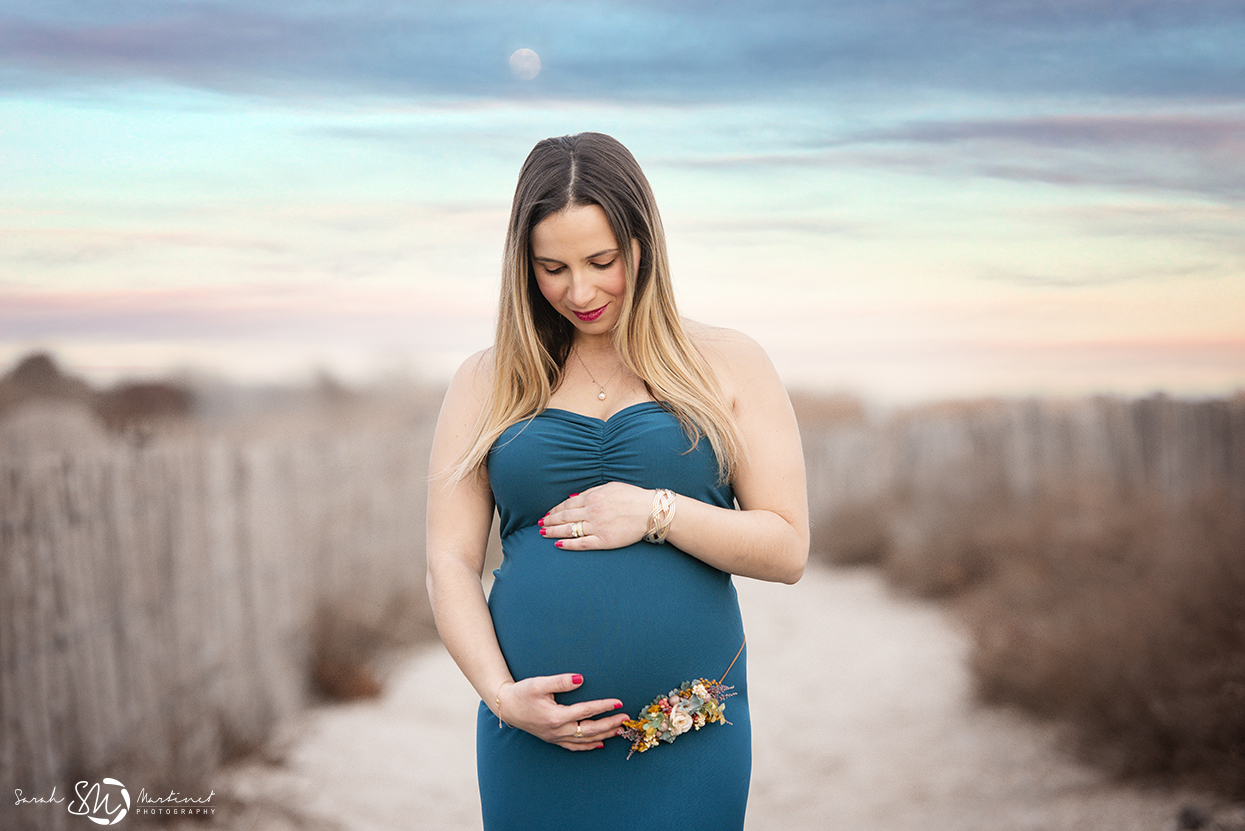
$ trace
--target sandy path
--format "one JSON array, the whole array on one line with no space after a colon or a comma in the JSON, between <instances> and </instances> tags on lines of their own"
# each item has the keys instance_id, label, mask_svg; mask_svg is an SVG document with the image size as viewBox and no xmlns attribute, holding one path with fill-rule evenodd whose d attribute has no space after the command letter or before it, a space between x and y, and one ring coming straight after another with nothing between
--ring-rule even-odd
<instances>
[{"instance_id":1,"label":"sandy path","mask_svg":"<svg viewBox=\"0 0 1245 831\"><path fill-rule=\"evenodd\" d=\"M968 831L1086 829L1097 831L1166 829L1189 794L1153 793L1114 786L1055 751L1053 731L1010 713L973 707L963 663L964 641L938 606L892 597L875 572L814 570L793 587L738 581L749 639L755 758L748 831L830 828L858 831ZM217 789L250 806L221 812L231 827L260 830L316 827L372 831L400 829L477 829L481 826L474 775L474 692L438 646L401 664L381 702L320 708L290 727L284 765L247 764L224 772Z\"/></svg>"}]
</instances>

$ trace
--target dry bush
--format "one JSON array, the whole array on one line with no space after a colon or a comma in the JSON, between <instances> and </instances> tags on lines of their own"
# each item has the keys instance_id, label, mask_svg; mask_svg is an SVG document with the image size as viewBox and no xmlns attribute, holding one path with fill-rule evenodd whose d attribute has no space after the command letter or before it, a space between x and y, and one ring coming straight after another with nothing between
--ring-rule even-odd
<instances>
[{"instance_id":1,"label":"dry bush","mask_svg":"<svg viewBox=\"0 0 1245 831\"><path fill-rule=\"evenodd\" d=\"M885 484L875 473L880 469L871 462L878 454L877 432L871 423L866 407L859 399L843 394L829 395L794 390L789 396L800 427L809 489L810 529L810 551L812 556L836 565L858 565L878 562L888 549L888 532L886 518L876 497Z\"/></svg>"},{"instance_id":2,"label":"dry bush","mask_svg":"<svg viewBox=\"0 0 1245 831\"><path fill-rule=\"evenodd\" d=\"M104 390L93 389L85 380L65 373L53 355L41 351L27 354L0 378L0 416L31 404L54 402L67 406L87 405L102 425L112 432L124 434L137 443L149 442L157 433L184 423L194 415L197 403L194 393L183 383L170 380L142 381L124 381Z\"/></svg>"},{"instance_id":3,"label":"dry bush","mask_svg":"<svg viewBox=\"0 0 1245 831\"><path fill-rule=\"evenodd\" d=\"M818 430L828 427L864 423L867 419L867 410L863 401L856 397L845 393L831 394L792 389L788 394L793 410L802 429Z\"/></svg>"},{"instance_id":4,"label":"dry bush","mask_svg":"<svg viewBox=\"0 0 1245 831\"><path fill-rule=\"evenodd\" d=\"M348 701L378 697L383 691L387 658L396 650L436 639L436 634L427 593L421 584L391 596L379 613L366 614L369 604L342 598L322 603L316 613L310 670L313 691L326 700Z\"/></svg>"},{"instance_id":5,"label":"dry bush","mask_svg":"<svg viewBox=\"0 0 1245 831\"><path fill-rule=\"evenodd\" d=\"M859 503L846 505L836 510L824 512L810 528L810 550L820 559L833 565L842 566L877 565L883 562L892 548L890 531L885 512L876 504Z\"/></svg>"},{"instance_id":6,"label":"dry bush","mask_svg":"<svg viewBox=\"0 0 1245 831\"><path fill-rule=\"evenodd\" d=\"M1001 554L1000 544L1007 535L999 527L1002 523L986 520L992 513L981 501L965 504L946 499L931 499L918 506L894 507L889 513L890 544L880 562L885 575L896 586L918 596L930 598L945 598L968 591L993 573L993 560Z\"/></svg>"},{"instance_id":7,"label":"dry bush","mask_svg":"<svg viewBox=\"0 0 1245 831\"><path fill-rule=\"evenodd\" d=\"M1132 402L1105 397L1072 401L957 401L900 411L872 421L841 402L797 401L809 480L814 555L834 564L878 562L891 582L916 595L949 599L967 615L975 637L973 668L982 700L1013 704L1075 724L1085 754L1124 774L1191 778L1238 798L1245 793L1245 398L1184 402L1159 395Z\"/></svg>"},{"instance_id":8,"label":"dry bush","mask_svg":"<svg viewBox=\"0 0 1245 831\"><path fill-rule=\"evenodd\" d=\"M106 427L115 432L128 432L148 440L158 426L190 418L194 410L194 396L186 387L165 381L147 382L131 382L119 384L94 396L94 407L96 414Z\"/></svg>"},{"instance_id":9,"label":"dry bush","mask_svg":"<svg viewBox=\"0 0 1245 831\"><path fill-rule=\"evenodd\" d=\"M1245 503L1228 491L1201 494L1185 506L1174 507L1157 497L1092 506L1047 506L1032 513L1015 537L1032 534L1025 544L998 553L993 578L965 600L963 607L975 633L971 662L980 697L987 702L1017 704L1042 715L1068 720L1077 727L1080 745L1086 756L1124 775L1187 778L1237 798L1245 797Z\"/></svg>"}]
</instances>

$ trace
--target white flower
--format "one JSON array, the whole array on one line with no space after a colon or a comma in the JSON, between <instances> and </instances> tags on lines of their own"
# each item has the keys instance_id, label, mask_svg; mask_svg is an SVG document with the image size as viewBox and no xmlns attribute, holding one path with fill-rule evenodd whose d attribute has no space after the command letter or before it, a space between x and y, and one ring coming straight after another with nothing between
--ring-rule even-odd
<instances>
[{"instance_id":1,"label":"white flower","mask_svg":"<svg viewBox=\"0 0 1245 831\"><path fill-rule=\"evenodd\" d=\"M693 727L693 719L688 713L681 709L676 709L671 713L670 718L672 733L676 736L686 732Z\"/></svg>"}]
</instances>

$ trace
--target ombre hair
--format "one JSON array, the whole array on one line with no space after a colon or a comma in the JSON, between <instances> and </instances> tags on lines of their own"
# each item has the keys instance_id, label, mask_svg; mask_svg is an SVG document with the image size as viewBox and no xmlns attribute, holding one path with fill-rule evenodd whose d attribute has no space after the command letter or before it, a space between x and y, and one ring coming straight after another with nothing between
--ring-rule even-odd
<instances>
[{"instance_id":1,"label":"ombre hair","mask_svg":"<svg viewBox=\"0 0 1245 831\"><path fill-rule=\"evenodd\" d=\"M544 411L561 379L573 343L574 325L551 306L538 289L532 262L530 242L533 229L546 218L571 207L598 205L605 213L624 262L627 281L613 340L623 363L643 381L649 394L677 417L693 446L703 437L708 439L717 457L720 480L727 481L744 451L742 437L713 371L689 337L678 314L673 294L664 232L651 188L634 156L618 141L600 133L582 133L540 141L528 156L520 172L507 231L490 392L467 447L451 471L452 479L464 478L486 461L491 446L508 426ZM635 262L631 239L638 242L640 262Z\"/></svg>"}]
</instances>

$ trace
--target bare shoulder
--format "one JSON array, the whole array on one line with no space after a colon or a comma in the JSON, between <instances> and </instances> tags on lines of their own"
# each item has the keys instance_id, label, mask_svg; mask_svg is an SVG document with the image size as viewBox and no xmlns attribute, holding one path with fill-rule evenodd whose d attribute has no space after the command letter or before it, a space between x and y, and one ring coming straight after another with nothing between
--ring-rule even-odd
<instances>
[{"instance_id":1,"label":"bare shoulder","mask_svg":"<svg viewBox=\"0 0 1245 831\"><path fill-rule=\"evenodd\" d=\"M447 477L470 446L475 425L488 400L492 380L493 368L492 349L476 353L465 360L456 372L444 396L437 422L430 459L430 475L434 478Z\"/></svg>"},{"instance_id":2,"label":"bare shoulder","mask_svg":"<svg viewBox=\"0 0 1245 831\"><path fill-rule=\"evenodd\" d=\"M691 340L711 366L719 382L733 399L759 380L777 380L776 372L765 350L754 339L743 333L729 328L712 326L685 319L684 326Z\"/></svg>"},{"instance_id":3,"label":"bare shoulder","mask_svg":"<svg viewBox=\"0 0 1245 831\"><path fill-rule=\"evenodd\" d=\"M759 360L769 361L762 347L754 339L743 333L729 328L713 326L685 319L684 326L693 343L711 360L716 354L730 359Z\"/></svg>"},{"instance_id":4,"label":"bare shoulder","mask_svg":"<svg viewBox=\"0 0 1245 831\"><path fill-rule=\"evenodd\" d=\"M492 347L471 355L460 365L451 382L443 404L443 413L447 410L470 412L478 412L487 399L491 387L494 368L494 351Z\"/></svg>"},{"instance_id":5,"label":"bare shoulder","mask_svg":"<svg viewBox=\"0 0 1245 831\"><path fill-rule=\"evenodd\" d=\"M490 347L473 354L465 359L455 374L453 383L486 392L491 385L494 368L494 348Z\"/></svg>"}]
</instances>

